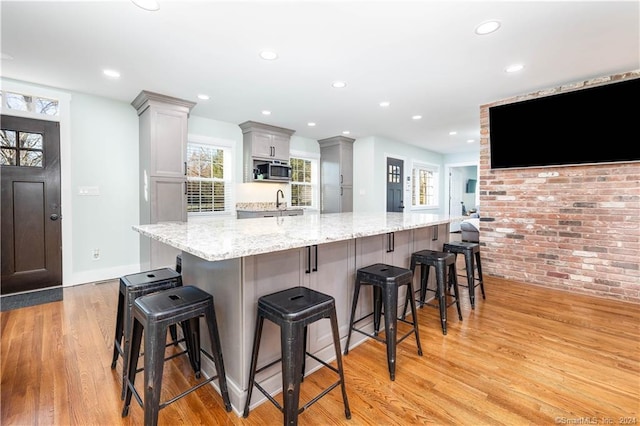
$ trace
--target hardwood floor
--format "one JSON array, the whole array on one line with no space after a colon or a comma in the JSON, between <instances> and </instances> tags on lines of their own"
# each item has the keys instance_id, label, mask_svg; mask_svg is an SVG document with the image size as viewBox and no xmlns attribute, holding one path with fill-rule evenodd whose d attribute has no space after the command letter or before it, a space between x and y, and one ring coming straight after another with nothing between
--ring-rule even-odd
<instances>
[{"instance_id":1,"label":"hardwood floor","mask_svg":"<svg viewBox=\"0 0 640 426\"><path fill-rule=\"evenodd\" d=\"M351 350L343 359L352 418L346 421L339 388L334 390L299 416L300 425L338 424L355 425L457 424L469 425L637 424L640 418L640 305L601 299L486 277L487 300L478 299L475 311L469 308L467 293L463 290L463 322L458 321L451 306L447 336L441 334L437 309L426 307L419 311L420 334L424 355L418 356L412 336L398 346L396 380L392 383L388 377L385 346L371 340ZM128 417L121 418L120 382L121 360L115 370L110 369L118 287L117 281L65 288L63 301L1 313L1 425L143 425L143 411L133 400ZM207 386L160 410L160 424L281 425L283 416L271 403L265 403L253 410L247 419L224 411L219 394ZM192 374L187 361L182 356L166 363L162 397L173 396L185 388ZM325 368L309 376L303 384L301 400L305 402L336 377Z\"/></svg>"}]
</instances>

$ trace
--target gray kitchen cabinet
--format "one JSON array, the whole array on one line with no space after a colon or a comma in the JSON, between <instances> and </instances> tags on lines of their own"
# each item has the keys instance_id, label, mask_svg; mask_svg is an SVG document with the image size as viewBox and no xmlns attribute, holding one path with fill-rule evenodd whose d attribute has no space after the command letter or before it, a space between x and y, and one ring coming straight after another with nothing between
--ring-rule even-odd
<instances>
[{"instance_id":1,"label":"gray kitchen cabinet","mask_svg":"<svg viewBox=\"0 0 640 426\"><path fill-rule=\"evenodd\" d=\"M321 213L327 213L350 212L353 210L353 143L355 139L342 136L337 136L317 141L320 145L321 191Z\"/></svg>"},{"instance_id":2,"label":"gray kitchen cabinet","mask_svg":"<svg viewBox=\"0 0 640 426\"><path fill-rule=\"evenodd\" d=\"M143 90L132 102L132 106L136 108L139 118L139 152L140 224L150 224L166 221L187 221L186 180L186 156L188 115L195 103ZM140 263L143 270L155 269L162 267L175 267L176 256L180 251L157 241L141 236L140 249Z\"/></svg>"},{"instance_id":3,"label":"gray kitchen cabinet","mask_svg":"<svg viewBox=\"0 0 640 426\"><path fill-rule=\"evenodd\" d=\"M288 129L257 122L251 121L247 121L238 125L243 131L243 168L244 182L253 182L253 178L254 162L264 163L266 161L278 161L289 162L290 150L290 141L291 137L295 131Z\"/></svg>"}]
</instances>

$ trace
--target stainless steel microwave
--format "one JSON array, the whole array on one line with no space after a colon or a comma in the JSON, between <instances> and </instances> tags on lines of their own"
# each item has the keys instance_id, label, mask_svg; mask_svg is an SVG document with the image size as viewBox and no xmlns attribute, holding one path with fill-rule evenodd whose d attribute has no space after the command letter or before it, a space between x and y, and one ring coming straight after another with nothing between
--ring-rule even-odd
<instances>
[{"instance_id":1,"label":"stainless steel microwave","mask_svg":"<svg viewBox=\"0 0 640 426\"><path fill-rule=\"evenodd\" d=\"M273 161L268 163L258 164L256 168L257 168L258 180L261 174L263 180L278 181L291 181L291 168L287 162L279 161Z\"/></svg>"}]
</instances>

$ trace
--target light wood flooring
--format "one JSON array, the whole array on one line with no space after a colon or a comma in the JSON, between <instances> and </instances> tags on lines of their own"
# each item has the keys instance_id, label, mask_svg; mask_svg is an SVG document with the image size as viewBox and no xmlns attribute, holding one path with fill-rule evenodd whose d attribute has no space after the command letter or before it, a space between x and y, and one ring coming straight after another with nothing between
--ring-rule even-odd
<instances>
[{"instance_id":1,"label":"light wood flooring","mask_svg":"<svg viewBox=\"0 0 640 426\"><path fill-rule=\"evenodd\" d=\"M407 425L411 424L476 425L637 424L640 416L640 305L583 296L485 276L486 300L479 299L473 312L468 304L467 289L463 289L463 321L459 321L450 306L448 335L442 335L437 309L425 307L418 314L423 356L418 356L412 336L398 346L396 381L388 380L385 345L371 340L355 348L343 358L352 419L346 421L339 387L300 415L299 425ZM143 411L133 399L128 417L121 418L120 382L121 360L113 371L111 365L118 283L114 281L65 288L63 301L1 313L1 425L143 425ZM268 401L252 411L247 419L224 411L220 396L208 385L160 410L160 425L281 425L282 414ZM182 356L166 363L162 397L178 394L193 376L187 361ZM325 368L309 376L303 383L301 401L306 401L336 377Z\"/></svg>"}]
</instances>

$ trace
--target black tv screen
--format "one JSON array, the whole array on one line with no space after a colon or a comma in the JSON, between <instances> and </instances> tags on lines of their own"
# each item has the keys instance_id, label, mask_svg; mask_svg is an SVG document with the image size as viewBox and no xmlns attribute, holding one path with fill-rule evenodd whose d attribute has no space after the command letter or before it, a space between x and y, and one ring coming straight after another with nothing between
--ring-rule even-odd
<instances>
[{"instance_id":1,"label":"black tv screen","mask_svg":"<svg viewBox=\"0 0 640 426\"><path fill-rule=\"evenodd\" d=\"M557 166L640 161L640 78L638 78L502 105L489 107L490 143L491 169Z\"/></svg>"}]
</instances>

